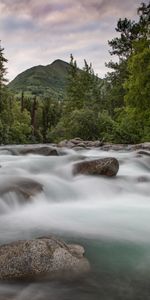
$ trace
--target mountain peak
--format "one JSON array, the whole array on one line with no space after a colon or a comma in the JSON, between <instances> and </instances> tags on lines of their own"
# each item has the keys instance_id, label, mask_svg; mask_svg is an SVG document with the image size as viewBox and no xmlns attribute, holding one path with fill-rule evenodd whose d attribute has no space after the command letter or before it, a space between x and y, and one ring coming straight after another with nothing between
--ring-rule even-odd
<instances>
[{"instance_id":1,"label":"mountain peak","mask_svg":"<svg viewBox=\"0 0 150 300\"><path fill-rule=\"evenodd\" d=\"M69 65L70 64L60 59L57 59L53 61L50 65L51 66L57 68L57 67L68 68Z\"/></svg>"},{"instance_id":2,"label":"mountain peak","mask_svg":"<svg viewBox=\"0 0 150 300\"><path fill-rule=\"evenodd\" d=\"M54 64L66 64L68 63L60 59L57 59L55 60L51 63L51 65Z\"/></svg>"},{"instance_id":3,"label":"mountain peak","mask_svg":"<svg viewBox=\"0 0 150 300\"><path fill-rule=\"evenodd\" d=\"M68 79L68 70L70 66L67 62L63 61L64 60L57 59L50 64L46 66L36 66L29 69L25 71L20 74L12 81L8 84L9 88L17 94L17 93L21 93L22 90L26 92L28 94L44 95L45 96L50 95L54 95L63 94L65 90Z\"/></svg>"}]
</instances>

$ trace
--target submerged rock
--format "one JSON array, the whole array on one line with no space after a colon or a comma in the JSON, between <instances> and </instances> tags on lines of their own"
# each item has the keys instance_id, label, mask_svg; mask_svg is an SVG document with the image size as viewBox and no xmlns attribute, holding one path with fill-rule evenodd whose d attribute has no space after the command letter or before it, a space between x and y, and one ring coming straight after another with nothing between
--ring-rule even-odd
<instances>
[{"instance_id":1,"label":"submerged rock","mask_svg":"<svg viewBox=\"0 0 150 300\"><path fill-rule=\"evenodd\" d=\"M0 246L0 279L31 279L40 276L48 276L53 279L58 278L63 278L69 276L78 276L90 270L90 266L88 260L83 256L84 252L82 247L78 245L68 245L62 241L58 240L53 237L43 237L39 239L27 240L19 241L4 245Z\"/></svg>"},{"instance_id":2,"label":"submerged rock","mask_svg":"<svg viewBox=\"0 0 150 300\"><path fill-rule=\"evenodd\" d=\"M28 178L17 178L17 177L13 180L11 180L11 181L2 185L0 185L0 194L1 196L7 193L11 192L15 192L15 193L20 195L21 194L25 199L29 199L30 197L34 196L38 193L40 193L43 189L43 185L38 182L32 179Z\"/></svg>"},{"instance_id":3,"label":"submerged rock","mask_svg":"<svg viewBox=\"0 0 150 300\"><path fill-rule=\"evenodd\" d=\"M33 145L35 146L24 146L14 147L9 148L11 147L6 148L6 147L1 149L3 152L4 150L9 152L13 155L24 155L33 154L47 156L58 156L59 154L56 148L51 146L39 146Z\"/></svg>"},{"instance_id":4,"label":"submerged rock","mask_svg":"<svg viewBox=\"0 0 150 300\"><path fill-rule=\"evenodd\" d=\"M137 152L138 154L139 155L150 156L150 152L142 150L141 150Z\"/></svg>"},{"instance_id":5,"label":"submerged rock","mask_svg":"<svg viewBox=\"0 0 150 300\"><path fill-rule=\"evenodd\" d=\"M35 154L47 156L58 156L58 153L56 148L46 146L42 146L42 147L24 148L19 151L19 154L25 155L30 154Z\"/></svg>"},{"instance_id":6,"label":"submerged rock","mask_svg":"<svg viewBox=\"0 0 150 300\"><path fill-rule=\"evenodd\" d=\"M75 175L79 174L92 175L100 175L111 176L115 176L117 173L119 169L119 163L117 159L115 158L113 158L109 157L111 158L106 158L93 160L87 161L83 161L75 164L73 170L73 174Z\"/></svg>"},{"instance_id":7,"label":"submerged rock","mask_svg":"<svg viewBox=\"0 0 150 300\"><path fill-rule=\"evenodd\" d=\"M150 182L150 178L145 176L139 176L137 179L137 181L141 183Z\"/></svg>"}]
</instances>

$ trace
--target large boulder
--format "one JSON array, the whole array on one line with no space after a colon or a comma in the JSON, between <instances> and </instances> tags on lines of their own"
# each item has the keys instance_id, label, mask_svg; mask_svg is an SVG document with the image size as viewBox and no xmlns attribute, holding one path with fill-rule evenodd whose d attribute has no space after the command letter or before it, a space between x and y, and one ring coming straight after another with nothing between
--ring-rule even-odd
<instances>
[{"instance_id":1,"label":"large boulder","mask_svg":"<svg viewBox=\"0 0 150 300\"><path fill-rule=\"evenodd\" d=\"M53 237L44 237L39 239L27 240L19 241L4 245L0 246L0 279L30 279L41 276L39 277L47 276L52 279L59 278L63 278L69 276L78 276L90 270L90 266L88 260L83 256L84 250L82 246L76 245L69 245Z\"/></svg>"},{"instance_id":2,"label":"large boulder","mask_svg":"<svg viewBox=\"0 0 150 300\"><path fill-rule=\"evenodd\" d=\"M111 158L106 158L93 160L87 161L77 162L79 163L74 164L73 170L73 174L75 175L79 174L92 175L100 175L111 176L115 176L117 173L119 169L119 163L117 159L115 158L113 158L109 157Z\"/></svg>"},{"instance_id":3,"label":"large boulder","mask_svg":"<svg viewBox=\"0 0 150 300\"><path fill-rule=\"evenodd\" d=\"M0 184L0 196L2 196L10 192L14 192L19 195L22 195L24 199L29 199L39 193L42 192L43 188L42 184L32 179L28 178L21 178L15 177L17 178L12 179L7 182Z\"/></svg>"}]
</instances>

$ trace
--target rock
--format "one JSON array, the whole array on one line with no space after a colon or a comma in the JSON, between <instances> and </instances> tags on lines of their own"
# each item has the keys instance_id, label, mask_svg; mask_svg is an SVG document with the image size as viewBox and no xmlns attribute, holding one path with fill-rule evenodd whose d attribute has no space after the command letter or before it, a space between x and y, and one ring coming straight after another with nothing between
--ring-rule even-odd
<instances>
[{"instance_id":1,"label":"rock","mask_svg":"<svg viewBox=\"0 0 150 300\"><path fill-rule=\"evenodd\" d=\"M61 141L58 145L58 147L71 148L73 148L74 147L74 143L70 142L72 141L65 140L63 141Z\"/></svg>"},{"instance_id":2,"label":"rock","mask_svg":"<svg viewBox=\"0 0 150 300\"><path fill-rule=\"evenodd\" d=\"M141 155L150 156L150 152L142 150L137 152L140 156Z\"/></svg>"},{"instance_id":3,"label":"rock","mask_svg":"<svg viewBox=\"0 0 150 300\"><path fill-rule=\"evenodd\" d=\"M76 138L72 139L69 141L76 145L78 145L78 144L83 142L84 141L80 138Z\"/></svg>"},{"instance_id":4,"label":"rock","mask_svg":"<svg viewBox=\"0 0 150 300\"><path fill-rule=\"evenodd\" d=\"M60 147L67 147L67 142L69 141L66 140L62 140L64 141L59 142L57 146Z\"/></svg>"},{"instance_id":5,"label":"rock","mask_svg":"<svg viewBox=\"0 0 150 300\"><path fill-rule=\"evenodd\" d=\"M43 189L43 185L38 182L32 179L24 178L16 178L7 183L0 185L0 195L3 195L9 192L14 192L20 195L20 194L23 195L24 198L28 199L34 196L38 193L42 191Z\"/></svg>"},{"instance_id":6,"label":"rock","mask_svg":"<svg viewBox=\"0 0 150 300\"><path fill-rule=\"evenodd\" d=\"M73 150L77 151L84 150L85 150L85 148L80 146L77 146L73 147Z\"/></svg>"},{"instance_id":7,"label":"rock","mask_svg":"<svg viewBox=\"0 0 150 300\"><path fill-rule=\"evenodd\" d=\"M92 175L100 175L111 176L115 176L117 173L119 169L119 163L117 159L115 158L113 158L109 157L111 158L95 159L97 160L84 161L74 164L73 173L75 175L79 174Z\"/></svg>"},{"instance_id":8,"label":"rock","mask_svg":"<svg viewBox=\"0 0 150 300\"><path fill-rule=\"evenodd\" d=\"M101 147L103 145L103 141L102 141L96 140L98 141L94 141L93 144L94 147Z\"/></svg>"},{"instance_id":9,"label":"rock","mask_svg":"<svg viewBox=\"0 0 150 300\"><path fill-rule=\"evenodd\" d=\"M70 141L68 141L66 146L68 147L66 148L73 148L74 146L74 144Z\"/></svg>"},{"instance_id":10,"label":"rock","mask_svg":"<svg viewBox=\"0 0 150 300\"><path fill-rule=\"evenodd\" d=\"M85 146L84 142L80 142L79 144L78 142L78 147L86 148L86 144Z\"/></svg>"},{"instance_id":11,"label":"rock","mask_svg":"<svg viewBox=\"0 0 150 300\"><path fill-rule=\"evenodd\" d=\"M145 150L149 150L150 152L150 142L146 142L144 143L132 145L130 145L130 150L133 151L142 149Z\"/></svg>"},{"instance_id":12,"label":"rock","mask_svg":"<svg viewBox=\"0 0 150 300\"><path fill-rule=\"evenodd\" d=\"M99 147L102 146L102 142L101 142L98 140L94 141L84 141L84 142L86 146L86 147L93 148Z\"/></svg>"},{"instance_id":13,"label":"rock","mask_svg":"<svg viewBox=\"0 0 150 300\"><path fill-rule=\"evenodd\" d=\"M26 147L24 148L19 151L19 154L24 155L31 154L35 154L47 156L58 156L58 153L56 148L45 146L41 146L43 147L32 147L34 148Z\"/></svg>"},{"instance_id":14,"label":"rock","mask_svg":"<svg viewBox=\"0 0 150 300\"><path fill-rule=\"evenodd\" d=\"M34 146L31 147L31 146L18 147L12 148L13 147L9 148L11 147L6 148L2 148L1 150L5 150L9 151L12 155L23 155L34 154L48 156L57 156L59 155L57 149L55 147L47 146L38 146L34 145Z\"/></svg>"},{"instance_id":15,"label":"rock","mask_svg":"<svg viewBox=\"0 0 150 300\"><path fill-rule=\"evenodd\" d=\"M27 240L19 241L4 245L0 246L0 279L30 279L38 277L49 276L50 279L63 278L68 276L70 279L70 276L78 276L90 270L90 266L88 260L83 256L84 252L82 247L78 245L68 245L62 241L58 240L53 237L43 237L39 239Z\"/></svg>"},{"instance_id":16,"label":"rock","mask_svg":"<svg viewBox=\"0 0 150 300\"><path fill-rule=\"evenodd\" d=\"M68 244L70 245L68 245L71 252L71 253L79 258L82 258L85 252L85 249L80 245Z\"/></svg>"}]
</instances>

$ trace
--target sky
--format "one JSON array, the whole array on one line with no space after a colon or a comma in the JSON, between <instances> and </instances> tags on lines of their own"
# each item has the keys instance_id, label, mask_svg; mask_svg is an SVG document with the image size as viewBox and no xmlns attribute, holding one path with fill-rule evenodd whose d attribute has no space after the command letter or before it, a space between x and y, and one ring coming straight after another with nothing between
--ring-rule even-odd
<instances>
[{"instance_id":1,"label":"sky","mask_svg":"<svg viewBox=\"0 0 150 300\"><path fill-rule=\"evenodd\" d=\"M109 52L108 40L116 36L115 28L119 18L129 18L133 20L137 18L137 8L142 1L138 0L0 0L0 34L1 46L4 47L4 54L8 61L7 66L8 72L7 77L10 81L21 72L35 65L46 65L51 64L54 60L59 59L69 62L71 52L77 61L78 66L82 68L84 59L86 59L88 63L92 63L95 73L102 77L106 74L107 70L105 63L111 59Z\"/></svg>"}]
</instances>

